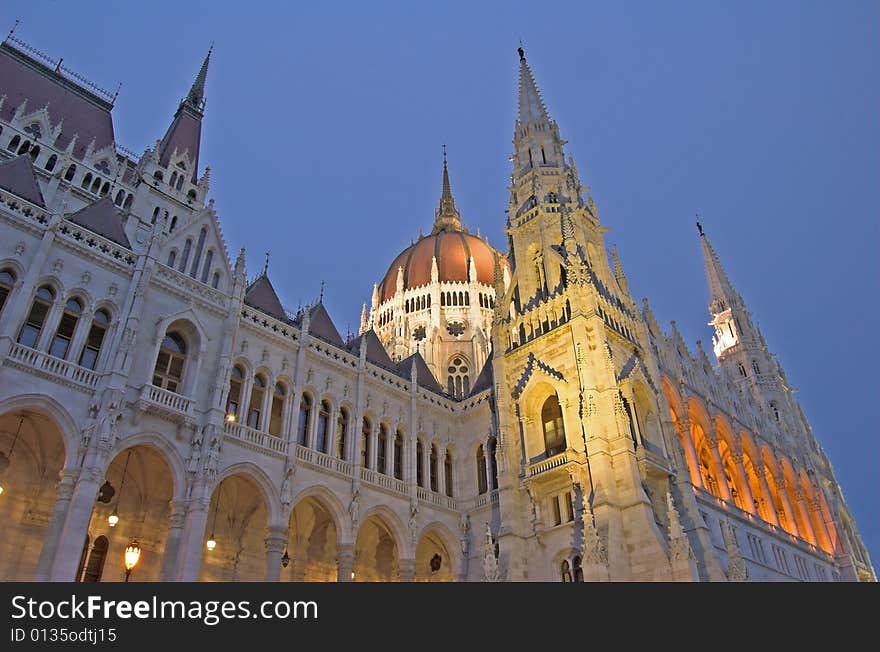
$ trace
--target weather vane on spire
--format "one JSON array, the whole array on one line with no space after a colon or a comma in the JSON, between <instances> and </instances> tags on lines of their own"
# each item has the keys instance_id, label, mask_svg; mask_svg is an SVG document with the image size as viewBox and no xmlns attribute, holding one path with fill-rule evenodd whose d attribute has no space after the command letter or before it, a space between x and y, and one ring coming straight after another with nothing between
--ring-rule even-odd
<instances>
[{"instance_id":1,"label":"weather vane on spire","mask_svg":"<svg viewBox=\"0 0 880 652\"><path fill-rule=\"evenodd\" d=\"M698 229L699 235L702 236L704 235L703 229L700 220L700 216L698 211L695 213L696 217L696 225Z\"/></svg>"},{"instance_id":2,"label":"weather vane on spire","mask_svg":"<svg viewBox=\"0 0 880 652\"><path fill-rule=\"evenodd\" d=\"M443 144L442 147L443 157L443 161L445 165L447 160L446 144Z\"/></svg>"},{"instance_id":3,"label":"weather vane on spire","mask_svg":"<svg viewBox=\"0 0 880 652\"><path fill-rule=\"evenodd\" d=\"M325 282L323 279L321 282L319 296L319 302L322 302L324 294Z\"/></svg>"},{"instance_id":4,"label":"weather vane on spire","mask_svg":"<svg viewBox=\"0 0 880 652\"><path fill-rule=\"evenodd\" d=\"M265 261L263 271L263 276L267 275L269 263L270 255L270 251L267 250L265 254Z\"/></svg>"}]
</instances>

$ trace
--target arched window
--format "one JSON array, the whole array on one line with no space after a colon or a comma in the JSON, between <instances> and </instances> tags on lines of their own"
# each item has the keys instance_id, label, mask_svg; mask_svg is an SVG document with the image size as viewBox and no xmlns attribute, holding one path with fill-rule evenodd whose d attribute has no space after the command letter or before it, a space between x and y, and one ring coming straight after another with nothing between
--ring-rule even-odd
<instances>
[{"instance_id":1,"label":"arched window","mask_svg":"<svg viewBox=\"0 0 880 652\"><path fill-rule=\"evenodd\" d=\"M441 307L445 306L446 305L445 294L443 293L440 294L441 302Z\"/></svg>"},{"instance_id":2,"label":"arched window","mask_svg":"<svg viewBox=\"0 0 880 652\"><path fill-rule=\"evenodd\" d=\"M57 163L57 155L53 154L47 159L44 168L47 171L53 171Z\"/></svg>"},{"instance_id":3,"label":"arched window","mask_svg":"<svg viewBox=\"0 0 880 652\"><path fill-rule=\"evenodd\" d=\"M582 567L582 560L580 556L576 556L572 559L574 571L574 582L583 582L584 580L583 572Z\"/></svg>"},{"instance_id":4,"label":"arched window","mask_svg":"<svg viewBox=\"0 0 880 652\"><path fill-rule=\"evenodd\" d=\"M3 308L9 295L13 290L16 278L14 272L11 270L2 270L0 273L0 313L2 313Z\"/></svg>"},{"instance_id":5,"label":"arched window","mask_svg":"<svg viewBox=\"0 0 880 652\"><path fill-rule=\"evenodd\" d=\"M477 481L479 495L488 492L487 482L486 461L483 445L479 445L476 455Z\"/></svg>"},{"instance_id":6,"label":"arched window","mask_svg":"<svg viewBox=\"0 0 880 652\"><path fill-rule=\"evenodd\" d=\"M16 134L12 138L7 147L8 151L15 151L18 146L20 142L20 136Z\"/></svg>"},{"instance_id":7,"label":"arched window","mask_svg":"<svg viewBox=\"0 0 880 652\"><path fill-rule=\"evenodd\" d=\"M212 288L216 289L219 287L220 279L220 274L219 272L215 272L212 279L212 283L211 284Z\"/></svg>"},{"instance_id":8,"label":"arched window","mask_svg":"<svg viewBox=\"0 0 880 652\"><path fill-rule=\"evenodd\" d=\"M420 487L424 487L424 475L423 471L424 459L424 448L421 440L418 440L416 446L417 450L416 471L416 475L417 485Z\"/></svg>"},{"instance_id":9,"label":"arched window","mask_svg":"<svg viewBox=\"0 0 880 652\"><path fill-rule=\"evenodd\" d=\"M161 170L156 170L153 175L155 180L160 181L164 180L163 179L163 174Z\"/></svg>"},{"instance_id":10,"label":"arched window","mask_svg":"<svg viewBox=\"0 0 880 652\"><path fill-rule=\"evenodd\" d=\"M48 313L55 298L54 291L48 286L42 286L36 293L31 308L18 336L18 343L28 347L35 348L37 344Z\"/></svg>"},{"instance_id":11,"label":"arched window","mask_svg":"<svg viewBox=\"0 0 880 652\"><path fill-rule=\"evenodd\" d=\"M498 489L497 462L497 439L493 436L489 437L488 448L490 470L491 489Z\"/></svg>"},{"instance_id":12,"label":"arched window","mask_svg":"<svg viewBox=\"0 0 880 652\"><path fill-rule=\"evenodd\" d=\"M738 370L740 374L742 377L746 377L747 373L745 368L740 362L738 365Z\"/></svg>"},{"instance_id":13,"label":"arched window","mask_svg":"<svg viewBox=\"0 0 880 652\"><path fill-rule=\"evenodd\" d=\"M38 156L40 151L40 147L38 146L34 146L34 147L30 149L29 154L33 162L34 161L35 163L37 156Z\"/></svg>"},{"instance_id":14,"label":"arched window","mask_svg":"<svg viewBox=\"0 0 880 652\"><path fill-rule=\"evenodd\" d=\"M169 184L173 188L175 184L177 179L177 172L173 171Z\"/></svg>"},{"instance_id":15,"label":"arched window","mask_svg":"<svg viewBox=\"0 0 880 652\"><path fill-rule=\"evenodd\" d=\"M72 181L76 173L76 169L77 169L75 164L71 164L66 171L64 176L64 180L69 182Z\"/></svg>"},{"instance_id":16,"label":"arched window","mask_svg":"<svg viewBox=\"0 0 880 652\"><path fill-rule=\"evenodd\" d=\"M92 193L97 194L100 189L101 185L101 178L99 177L95 177L93 182L92 183L90 190Z\"/></svg>"},{"instance_id":17,"label":"arched window","mask_svg":"<svg viewBox=\"0 0 880 652\"><path fill-rule=\"evenodd\" d=\"M125 209L129 209L131 206L133 202L133 194L129 193L126 198L124 202L123 207Z\"/></svg>"},{"instance_id":18,"label":"arched window","mask_svg":"<svg viewBox=\"0 0 880 652\"><path fill-rule=\"evenodd\" d=\"M465 398L470 392L469 365L466 359L459 355L453 358L448 365L447 388L449 394L459 399Z\"/></svg>"},{"instance_id":19,"label":"arched window","mask_svg":"<svg viewBox=\"0 0 880 652\"><path fill-rule=\"evenodd\" d=\"M152 385L177 393L183 376L187 348L184 340L177 332L169 332L165 337L160 348L153 374Z\"/></svg>"},{"instance_id":20,"label":"arched window","mask_svg":"<svg viewBox=\"0 0 880 652\"><path fill-rule=\"evenodd\" d=\"M546 455L549 457L560 453L565 450L566 444L562 412L557 395L554 393L546 399L543 405L541 413L541 417L545 448Z\"/></svg>"},{"instance_id":21,"label":"arched window","mask_svg":"<svg viewBox=\"0 0 880 652\"><path fill-rule=\"evenodd\" d=\"M66 358L73 335L82 312L82 304L78 298L72 298L67 301L49 350L50 355L63 359Z\"/></svg>"},{"instance_id":22,"label":"arched window","mask_svg":"<svg viewBox=\"0 0 880 652\"><path fill-rule=\"evenodd\" d=\"M227 399L226 409L227 419L233 421L239 418L240 405L244 379L244 372L238 365L234 365L230 373L230 384Z\"/></svg>"},{"instance_id":23,"label":"arched window","mask_svg":"<svg viewBox=\"0 0 880 652\"><path fill-rule=\"evenodd\" d=\"M262 407L267 384L264 376L259 373L254 376L248 411L247 425L252 428L259 429L261 426Z\"/></svg>"},{"instance_id":24,"label":"arched window","mask_svg":"<svg viewBox=\"0 0 880 652\"><path fill-rule=\"evenodd\" d=\"M93 177L91 173L89 171L84 177L81 183L81 187L84 189L88 189L90 184L91 184Z\"/></svg>"},{"instance_id":25,"label":"arched window","mask_svg":"<svg viewBox=\"0 0 880 652\"><path fill-rule=\"evenodd\" d=\"M100 582L101 580L109 543L107 537L102 535L96 538L89 556L82 580L85 583L91 583Z\"/></svg>"},{"instance_id":26,"label":"arched window","mask_svg":"<svg viewBox=\"0 0 880 652\"><path fill-rule=\"evenodd\" d=\"M110 317L106 310L100 309L94 314L87 338L81 353L78 364L92 370L96 368L102 345L105 335L110 323Z\"/></svg>"},{"instance_id":27,"label":"arched window","mask_svg":"<svg viewBox=\"0 0 880 652\"><path fill-rule=\"evenodd\" d=\"M167 266L172 267L173 267L176 260L177 255L177 251L173 249L169 252L169 253L167 261Z\"/></svg>"},{"instance_id":28,"label":"arched window","mask_svg":"<svg viewBox=\"0 0 880 652\"><path fill-rule=\"evenodd\" d=\"M207 231L206 227L202 227L199 234L193 259L192 265L190 269L190 276L195 279L197 273L205 241Z\"/></svg>"},{"instance_id":29,"label":"arched window","mask_svg":"<svg viewBox=\"0 0 880 652\"><path fill-rule=\"evenodd\" d=\"M110 183L105 181L100 191L100 195L102 196L106 196L110 191L111 187L110 188Z\"/></svg>"},{"instance_id":30,"label":"arched window","mask_svg":"<svg viewBox=\"0 0 880 652\"><path fill-rule=\"evenodd\" d=\"M752 361L752 367L755 373L756 374L760 374L760 370L757 361Z\"/></svg>"},{"instance_id":31,"label":"arched window","mask_svg":"<svg viewBox=\"0 0 880 652\"><path fill-rule=\"evenodd\" d=\"M402 469L403 465L403 437L402 432L398 429L395 435L394 441L393 460L393 473L395 478L401 480L403 479L403 473Z\"/></svg>"},{"instance_id":32,"label":"arched window","mask_svg":"<svg viewBox=\"0 0 880 652\"><path fill-rule=\"evenodd\" d=\"M125 191L121 188L117 193L117 194L114 200L114 204L118 206L121 206L125 198Z\"/></svg>"},{"instance_id":33,"label":"arched window","mask_svg":"<svg viewBox=\"0 0 880 652\"><path fill-rule=\"evenodd\" d=\"M175 229L177 224L178 218L175 214L171 220L169 227L169 233L172 233Z\"/></svg>"},{"instance_id":34,"label":"arched window","mask_svg":"<svg viewBox=\"0 0 880 652\"><path fill-rule=\"evenodd\" d=\"M213 257L213 250L209 249L206 253L205 260L200 278L201 282L207 284Z\"/></svg>"},{"instance_id":35,"label":"arched window","mask_svg":"<svg viewBox=\"0 0 880 652\"><path fill-rule=\"evenodd\" d=\"M311 416L311 399L308 394L303 393L300 403L297 428L297 444L304 446L306 445Z\"/></svg>"},{"instance_id":36,"label":"arched window","mask_svg":"<svg viewBox=\"0 0 880 652\"><path fill-rule=\"evenodd\" d=\"M275 383L270 412L269 423L268 430L270 434L277 436L281 436L282 425L282 421L286 391L286 386L282 383Z\"/></svg>"},{"instance_id":37,"label":"arched window","mask_svg":"<svg viewBox=\"0 0 880 652\"><path fill-rule=\"evenodd\" d=\"M179 192L182 188L182 186L184 181L184 177L182 174L178 179L175 187Z\"/></svg>"},{"instance_id":38,"label":"arched window","mask_svg":"<svg viewBox=\"0 0 880 652\"><path fill-rule=\"evenodd\" d=\"M192 246L192 239L188 237L185 242L181 258L181 261L178 270L181 272L185 272L189 257Z\"/></svg>"},{"instance_id":39,"label":"arched window","mask_svg":"<svg viewBox=\"0 0 880 652\"><path fill-rule=\"evenodd\" d=\"M320 405L318 416L316 438L316 450L322 453L327 453L327 434L330 421L330 407L327 401L322 401Z\"/></svg>"},{"instance_id":40,"label":"arched window","mask_svg":"<svg viewBox=\"0 0 880 652\"><path fill-rule=\"evenodd\" d=\"M349 423L349 414L346 408L341 407L337 416L336 439L336 444L335 451L338 459L345 459L347 439Z\"/></svg>"},{"instance_id":41,"label":"arched window","mask_svg":"<svg viewBox=\"0 0 880 652\"><path fill-rule=\"evenodd\" d=\"M567 560L563 560L561 567L561 576L562 582L567 583L573 582L569 563Z\"/></svg>"},{"instance_id":42,"label":"arched window","mask_svg":"<svg viewBox=\"0 0 880 652\"><path fill-rule=\"evenodd\" d=\"M430 454L429 467L430 479L430 489L435 492L438 492L438 452L436 446L432 444Z\"/></svg>"},{"instance_id":43,"label":"arched window","mask_svg":"<svg viewBox=\"0 0 880 652\"><path fill-rule=\"evenodd\" d=\"M371 431L371 421L366 417L364 417L362 422L361 445L362 458L361 462L363 468L370 468L370 452L369 448Z\"/></svg>"},{"instance_id":44,"label":"arched window","mask_svg":"<svg viewBox=\"0 0 880 652\"><path fill-rule=\"evenodd\" d=\"M29 151L31 144L29 140L25 140L19 148L17 152L18 155L26 154Z\"/></svg>"},{"instance_id":45,"label":"arched window","mask_svg":"<svg viewBox=\"0 0 880 652\"><path fill-rule=\"evenodd\" d=\"M387 474L386 461L387 463L387 442L388 444L387 429L385 424L380 424L377 440L377 464L376 468L380 473Z\"/></svg>"},{"instance_id":46,"label":"arched window","mask_svg":"<svg viewBox=\"0 0 880 652\"><path fill-rule=\"evenodd\" d=\"M453 497L453 480L452 457L451 452L447 450L444 460L444 475L446 496Z\"/></svg>"}]
</instances>

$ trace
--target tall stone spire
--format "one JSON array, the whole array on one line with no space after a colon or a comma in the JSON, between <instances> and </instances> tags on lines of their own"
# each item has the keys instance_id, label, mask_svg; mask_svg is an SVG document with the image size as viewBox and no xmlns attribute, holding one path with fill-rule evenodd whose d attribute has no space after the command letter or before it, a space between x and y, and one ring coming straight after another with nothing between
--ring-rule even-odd
<instances>
[{"instance_id":1,"label":"tall stone spire","mask_svg":"<svg viewBox=\"0 0 880 652\"><path fill-rule=\"evenodd\" d=\"M697 226L701 241L701 245L710 293L709 310L714 315L741 303L740 297L735 291L724 270L717 255L703 230L701 223L697 221Z\"/></svg>"},{"instance_id":2,"label":"tall stone spire","mask_svg":"<svg viewBox=\"0 0 880 652\"><path fill-rule=\"evenodd\" d=\"M436 233L440 231L457 231L462 229L462 225L459 211L456 207L450 184L447 165L446 147L444 144L443 153L442 190L439 207L435 212L435 220L432 233Z\"/></svg>"},{"instance_id":3,"label":"tall stone spire","mask_svg":"<svg viewBox=\"0 0 880 652\"><path fill-rule=\"evenodd\" d=\"M550 123L550 119L533 74L526 60L523 48L519 47L518 52L520 59L519 78L518 123L523 126L544 122Z\"/></svg>"},{"instance_id":4,"label":"tall stone spire","mask_svg":"<svg viewBox=\"0 0 880 652\"><path fill-rule=\"evenodd\" d=\"M188 94L184 101L189 107L197 111L202 112L204 108L205 98L205 85L209 63L213 48L213 43L212 43L200 69Z\"/></svg>"},{"instance_id":5,"label":"tall stone spire","mask_svg":"<svg viewBox=\"0 0 880 652\"><path fill-rule=\"evenodd\" d=\"M188 175L192 183L197 184L201 128L201 121L204 115L205 97L205 86L208 67L213 48L212 44L187 95L181 102L168 129L159 146L157 151L159 163L162 167L168 167L173 156L182 156L185 152L189 159Z\"/></svg>"}]
</instances>

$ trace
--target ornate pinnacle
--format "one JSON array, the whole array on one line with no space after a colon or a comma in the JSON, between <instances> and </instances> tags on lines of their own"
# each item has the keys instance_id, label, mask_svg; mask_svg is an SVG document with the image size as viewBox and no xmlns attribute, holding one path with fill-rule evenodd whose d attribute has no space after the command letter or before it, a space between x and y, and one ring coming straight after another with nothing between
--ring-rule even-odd
<instances>
[{"instance_id":1,"label":"ornate pinnacle","mask_svg":"<svg viewBox=\"0 0 880 652\"><path fill-rule=\"evenodd\" d=\"M455 202L451 190L451 185L449 179L445 144L443 144L443 153L442 190L439 207L435 213L435 220L432 234L442 230L461 230L462 226L459 212L455 206Z\"/></svg>"}]
</instances>

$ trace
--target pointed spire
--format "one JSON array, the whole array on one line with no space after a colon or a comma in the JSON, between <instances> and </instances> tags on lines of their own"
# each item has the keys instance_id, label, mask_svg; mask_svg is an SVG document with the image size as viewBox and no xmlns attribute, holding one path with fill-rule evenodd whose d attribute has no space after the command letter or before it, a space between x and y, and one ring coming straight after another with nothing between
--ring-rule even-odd
<instances>
[{"instance_id":1,"label":"pointed spire","mask_svg":"<svg viewBox=\"0 0 880 652\"><path fill-rule=\"evenodd\" d=\"M700 236L702 250L710 294L709 307L710 313L714 316L739 303L739 296L734 289L725 272L699 221L697 225Z\"/></svg>"},{"instance_id":2,"label":"pointed spire","mask_svg":"<svg viewBox=\"0 0 880 652\"><path fill-rule=\"evenodd\" d=\"M459 212L455 206L455 202L451 190L447 165L446 146L444 143L443 151L442 191L439 208L435 212L435 221L432 233L436 233L443 230L461 230L462 226Z\"/></svg>"},{"instance_id":3,"label":"pointed spire","mask_svg":"<svg viewBox=\"0 0 880 652\"><path fill-rule=\"evenodd\" d=\"M359 335L365 332L368 328L368 320L367 307L366 303L363 303L362 309L359 329L358 333Z\"/></svg>"},{"instance_id":4,"label":"pointed spire","mask_svg":"<svg viewBox=\"0 0 880 652\"><path fill-rule=\"evenodd\" d=\"M205 100L204 96L206 79L209 63L213 48L213 41L208 52L188 94L184 102L186 104L197 111L202 112L204 108Z\"/></svg>"},{"instance_id":5,"label":"pointed spire","mask_svg":"<svg viewBox=\"0 0 880 652\"><path fill-rule=\"evenodd\" d=\"M171 157L187 154L189 161L189 179L194 184L198 184L199 152L200 148L201 120L204 114L205 99L204 95L207 70L213 47L213 42L188 94L181 102L167 131L156 150L159 165L167 168L171 163Z\"/></svg>"},{"instance_id":6,"label":"pointed spire","mask_svg":"<svg viewBox=\"0 0 880 652\"><path fill-rule=\"evenodd\" d=\"M615 277L621 288L624 292L628 291L628 286L626 277L618 255L616 244L612 250L612 256L613 260Z\"/></svg>"},{"instance_id":7,"label":"pointed spire","mask_svg":"<svg viewBox=\"0 0 880 652\"><path fill-rule=\"evenodd\" d=\"M521 127L531 123L550 122L549 116L532 72L526 60L523 48L519 47L518 51L520 59L519 80L518 122Z\"/></svg>"}]
</instances>

